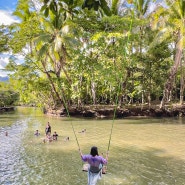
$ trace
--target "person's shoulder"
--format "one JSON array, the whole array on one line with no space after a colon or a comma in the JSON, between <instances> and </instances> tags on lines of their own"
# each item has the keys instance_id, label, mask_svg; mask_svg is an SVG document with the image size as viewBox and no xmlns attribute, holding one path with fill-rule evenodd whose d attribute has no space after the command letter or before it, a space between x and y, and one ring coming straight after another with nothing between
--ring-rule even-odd
<instances>
[{"instance_id":1,"label":"person's shoulder","mask_svg":"<svg viewBox=\"0 0 185 185\"><path fill-rule=\"evenodd\" d=\"M97 156L97 158L101 159L105 159L104 158L103 156Z\"/></svg>"},{"instance_id":2,"label":"person's shoulder","mask_svg":"<svg viewBox=\"0 0 185 185\"><path fill-rule=\"evenodd\" d=\"M91 158L92 156L89 154L84 154L83 156L87 158Z\"/></svg>"},{"instance_id":3,"label":"person's shoulder","mask_svg":"<svg viewBox=\"0 0 185 185\"><path fill-rule=\"evenodd\" d=\"M86 156L92 156L89 154L83 154Z\"/></svg>"}]
</instances>

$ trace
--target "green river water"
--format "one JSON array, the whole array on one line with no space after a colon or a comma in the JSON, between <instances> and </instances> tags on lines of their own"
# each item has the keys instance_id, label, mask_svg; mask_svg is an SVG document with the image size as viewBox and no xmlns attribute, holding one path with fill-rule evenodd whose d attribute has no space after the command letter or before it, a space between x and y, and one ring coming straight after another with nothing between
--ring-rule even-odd
<instances>
[{"instance_id":1,"label":"green river water","mask_svg":"<svg viewBox=\"0 0 185 185\"><path fill-rule=\"evenodd\" d=\"M31 108L17 108L16 112L12 113L0 114L0 185L87 185L87 173L82 171L82 164L78 151L78 147L72 127L73 126L81 149L84 154L89 153L91 146L97 146L99 149L99 153L105 153L108 147L112 123L114 124L110 145L109 159L107 168L107 172L98 183L98 185L185 185L185 118L163 118L159 119L147 118L128 119L110 120L99 120L72 118L59 118L43 115L39 109ZM55 131L59 134L58 141L49 143L42 143L45 136L45 126L48 121L50 122L52 133ZM41 134L39 137L35 137L34 133L37 128ZM83 128L87 129L85 133L79 133ZM66 136L70 138L69 141L65 141ZM4 136L7 130L9 136Z\"/></svg>"}]
</instances>

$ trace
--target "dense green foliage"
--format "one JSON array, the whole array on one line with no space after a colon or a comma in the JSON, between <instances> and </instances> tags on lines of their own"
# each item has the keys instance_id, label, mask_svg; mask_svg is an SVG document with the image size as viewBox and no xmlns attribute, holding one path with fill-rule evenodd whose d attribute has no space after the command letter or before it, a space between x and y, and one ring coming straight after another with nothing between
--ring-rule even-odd
<instances>
[{"instance_id":1,"label":"dense green foliage","mask_svg":"<svg viewBox=\"0 0 185 185\"><path fill-rule=\"evenodd\" d=\"M128 1L126 6L117 0L107 1L102 0L98 1L87 0L83 1L74 0L30 1L19 0L16 10L13 14L19 17L21 21L11 26L10 32L11 36L8 40L8 47L15 53L20 53L25 55L25 63L17 65L12 58L6 68L6 69L13 72L10 76L10 82L15 89L20 93L20 102L28 104L35 104L41 106L51 107L62 106L65 104L81 106L85 104L112 104L119 103L121 107L128 103L139 102L143 104L146 103L150 106L152 101L157 100L163 97L162 108L168 100L177 100L180 96L180 87L182 98L184 93L183 63L184 33L184 7L185 2L181 0L171 2L171 6L167 8L158 5L154 12L148 12L150 4L156 1Z\"/></svg>"},{"instance_id":2,"label":"dense green foliage","mask_svg":"<svg viewBox=\"0 0 185 185\"><path fill-rule=\"evenodd\" d=\"M8 28L6 26L2 25L0 27L0 53L3 52L8 51L9 47L8 49L8 41L10 37L9 35Z\"/></svg>"},{"instance_id":3,"label":"dense green foliage","mask_svg":"<svg viewBox=\"0 0 185 185\"><path fill-rule=\"evenodd\" d=\"M11 88L10 84L9 84L5 82L1 82L0 85L0 107L14 105L18 102L19 98L19 95L17 91L17 93Z\"/></svg>"}]
</instances>

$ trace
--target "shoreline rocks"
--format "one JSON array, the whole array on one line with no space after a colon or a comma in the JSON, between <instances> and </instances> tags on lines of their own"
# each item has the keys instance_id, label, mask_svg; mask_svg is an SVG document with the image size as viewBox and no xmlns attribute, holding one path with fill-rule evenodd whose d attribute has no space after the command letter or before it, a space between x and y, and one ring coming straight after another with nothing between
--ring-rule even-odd
<instances>
[{"instance_id":1,"label":"shoreline rocks","mask_svg":"<svg viewBox=\"0 0 185 185\"><path fill-rule=\"evenodd\" d=\"M16 109L13 107L0 107L0 113L13 111Z\"/></svg>"},{"instance_id":2,"label":"shoreline rocks","mask_svg":"<svg viewBox=\"0 0 185 185\"><path fill-rule=\"evenodd\" d=\"M68 107L68 111L64 108L56 109L50 109L45 112L48 115L60 117L68 117L68 112L71 117L75 117L94 118L101 118L99 119L106 118L112 118L115 113L115 118L135 117L185 117L185 106L176 107L172 107L164 109L160 109L157 107L148 109L150 108L145 107L141 109L141 107L133 107L117 108L115 111L115 107L106 106L102 107L92 106L88 106L80 108L74 107Z\"/></svg>"}]
</instances>

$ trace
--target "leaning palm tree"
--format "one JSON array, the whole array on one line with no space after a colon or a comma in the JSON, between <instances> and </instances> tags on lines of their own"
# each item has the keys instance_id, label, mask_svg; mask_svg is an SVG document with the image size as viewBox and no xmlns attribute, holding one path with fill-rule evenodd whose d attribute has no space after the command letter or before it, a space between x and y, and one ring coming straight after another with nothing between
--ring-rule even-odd
<instances>
[{"instance_id":1,"label":"leaning palm tree","mask_svg":"<svg viewBox=\"0 0 185 185\"><path fill-rule=\"evenodd\" d=\"M64 98L64 92L61 85L61 73L63 72L69 84L71 83L71 80L66 69L67 59L69 55L68 48L76 44L75 36L77 36L77 32L75 28L76 25L71 21L74 15L77 11L74 7L78 5L74 2L70 1L51 1L45 1L45 4L41 7L41 12L44 12L45 17L39 14L39 18L41 23L42 31L34 40L35 46L35 51L37 52L38 60L40 61L45 73L50 81L59 101L62 106ZM56 85L53 83L53 79L56 79ZM57 88L56 86L58 86L58 91ZM59 92L62 91L62 93Z\"/></svg>"},{"instance_id":2,"label":"leaning palm tree","mask_svg":"<svg viewBox=\"0 0 185 185\"><path fill-rule=\"evenodd\" d=\"M156 12L157 23L159 30L160 28L159 33L156 38L158 41L162 41L166 39L168 39L172 37L175 43L174 49L175 49L174 63L171 68L168 78L164 85L163 96L162 100L161 101L160 108L165 108L165 105L168 100L169 102L169 98L172 91L175 78L182 58L184 44L185 42L185 1L183 0L167 0L167 5L169 5L165 8L159 8Z\"/></svg>"},{"instance_id":3,"label":"leaning palm tree","mask_svg":"<svg viewBox=\"0 0 185 185\"><path fill-rule=\"evenodd\" d=\"M34 11L35 9L33 2L33 0L19 0L19 2L14 15L18 16L21 20L21 22L17 24L15 28L20 31L15 32L13 42L19 36L22 38L24 38L24 42L19 39L20 45L21 45L20 50L24 48L24 47L29 44L30 58L36 66L40 73L45 74L50 84L52 91L56 98L56 102L60 102L61 106L63 103L63 98L64 94L63 90L61 86L61 73L63 73L70 84L71 81L65 66L66 66L68 53L68 49L73 43L73 48L76 41L74 35L77 36L77 32L75 32L75 25L72 21L74 14L78 12L77 8L76 10L77 3L70 1L45 1L45 5L41 3L42 7L40 11ZM16 44L14 49L19 49ZM16 33L18 36L15 35Z\"/></svg>"}]
</instances>

